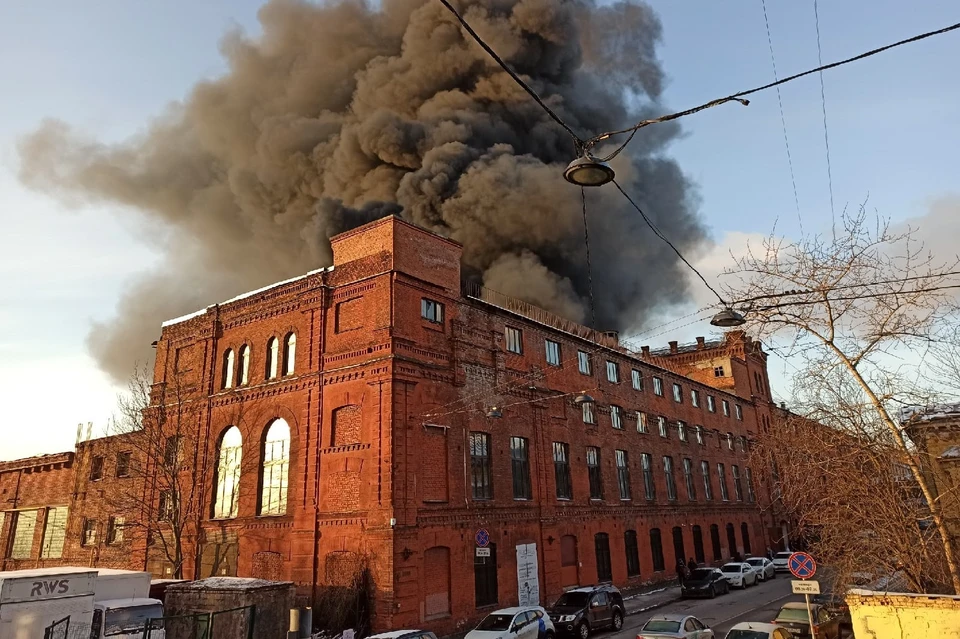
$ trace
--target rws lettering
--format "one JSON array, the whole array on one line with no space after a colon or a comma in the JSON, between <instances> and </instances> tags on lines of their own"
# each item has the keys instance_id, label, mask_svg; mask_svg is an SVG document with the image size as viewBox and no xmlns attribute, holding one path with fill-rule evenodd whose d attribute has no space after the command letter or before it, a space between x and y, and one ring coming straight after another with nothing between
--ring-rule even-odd
<instances>
[{"instance_id":1,"label":"rws lettering","mask_svg":"<svg viewBox=\"0 0 960 639\"><path fill-rule=\"evenodd\" d=\"M52 594L66 594L69 590L69 579L62 580L40 581L33 582L30 597L36 597Z\"/></svg>"}]
</instances>

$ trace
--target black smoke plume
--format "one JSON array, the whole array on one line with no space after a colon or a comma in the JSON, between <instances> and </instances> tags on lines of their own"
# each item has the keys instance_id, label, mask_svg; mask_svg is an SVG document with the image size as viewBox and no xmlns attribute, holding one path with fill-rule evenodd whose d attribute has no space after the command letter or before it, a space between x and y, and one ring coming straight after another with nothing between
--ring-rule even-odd
<instances>
[{"instance_id":1,"label":"black smoke plume","mask_svg":"<svg viewBox=\"0 0 960 639\"><path fill-rule=\"evenodd\" d=\"M30 187L57 194L65 203L118 203L140 220L166 256L156 272L133 283L120 300L116 317L91 331L88 345L104 370L119 380L127 376L135 360L145 358L161 321L330 263L329 236L391 212L464 244L464 269L491 287L582 322L590 318L579 189L562 180L562 169L574 156L572 140L468 37L441 4L433 0L385 0L375 7L359 0L322 4L273 0L259 11L264 34L256 40L234 31L221 44L229 69L220 79L198 83L187 97L149 124L144 133L118 145L86 139L62 122L48 121L21 142L21 180ZM457 5L481 36L583 137L657 113L664 77L655 53L662 26L646 4L619 2L601 7L589 0L461 0ZM681 265L613 188L588 191L597 328L636 329L658 310L684 299L686 276ZM620 180L682 249L693 249L706 239L689 183L664 148L680 131L669 124L645 129L615 164Z\"/></svg>"}]
</instances>

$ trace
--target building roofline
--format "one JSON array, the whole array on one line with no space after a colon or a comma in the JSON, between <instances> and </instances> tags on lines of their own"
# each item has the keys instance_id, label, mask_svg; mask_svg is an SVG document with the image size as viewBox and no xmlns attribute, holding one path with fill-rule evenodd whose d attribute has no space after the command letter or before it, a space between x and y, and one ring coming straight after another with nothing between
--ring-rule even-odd
<instances>
[{"instance_id":1,"label":"building roofline","mask_svg":"<svg viewBox=\"0 0 960 639\"><path fill-rule=\"evenodd\" d=\"M459 248L464 247L461 243L422 227L402 218L396 214L391 214L335 235L330 238L331 243L364 232L381 225L386 224L392 221L397 222L409 228L432 237L443 241Z\"/></svg>"},{"instance_id":2,"label":"building roofline","mask_svg":"<svg viewBox=\"0 0 960 639\"><path fill-rule=\"evenodd\" d=\"M71 464L76 454L72 451L66 451L57 453L45 454L23 458L2 462L0 462L0 472L6 472L18 470L24 470L56 464Z\"/></svg>"}]
</instances>

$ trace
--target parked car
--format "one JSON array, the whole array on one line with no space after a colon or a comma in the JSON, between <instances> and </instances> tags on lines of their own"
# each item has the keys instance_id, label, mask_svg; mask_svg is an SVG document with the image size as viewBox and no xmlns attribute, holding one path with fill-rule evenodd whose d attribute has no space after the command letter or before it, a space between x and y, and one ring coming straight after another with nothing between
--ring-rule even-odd
<instances>
[{"instance_id":1,"label":"parked car","mask_svg":"<svg viewBox=\"0 0 960 639\"><path fill-rule=\"evenodd\" d=\"M713 568L697 568L685 579L681 587L681 593L683 597L708 597L713 598L720 594L724 594L729 593L730 586L725 576L719 569Z\"/></svg>"},{"instance_id":2,"label":"parked car","mask_svg":"<svg viewBox=\"0 0 960 639\"><path fill-rule=\"evenodd\" d=\"M720 569L726 579L731 587L745 588L751 585L756 585L759 579L757 571L750 564L741 562L732 562L723 565Z\"/></svg>"},{"instance_id":3,"label":"parked car","mask_svg":"<svg viewBox=\"0 0 960 639\"><path fill-rule=\"evenodd\" d=\"M686 615L657 615L648 620L639 631L636 639L715 639L714 632L695 617Z\"/></svg>"},{"instance_id":4,"label":"parked car","mask_svg":"<svg viewBox=\"0 0 960 639\"><path fill-rule=\"evenodd\" d=\"M555 635L555 627L549 616L543 608L538 606L520 606L501 609L488 614L474 629L467 633L465 639L552 639Z\"/></svg>"},{"instance_id":5,"label":"parked car","mask_svg":"<svg viewBox=\"0 0 960 639\"><path fill-rule=\"evenodd\" d=\"M733 626L723 639L793 639L793 635L786 629L770 623L754 622L742 622Z\"/></svg>"},{"instance_id":6,"label":"parked car","mask_svg":"<svg viewBox=\"0 0 960 639\"><path fill-rule=\"evenodd\" d=\"M420 630L397 630L369 636L367 639L437 639L435 634L433 632Z\"/></svg>"},{"instance_id":7,"label":"parked car","mask_svg":"<svg viewBox=\"0 0 960 639\"><path fill-rule=\"evenodd\" d=\"M779 572L789 572L788 561L793 552L779 552L774 555L773 563L776 571Z\"/></svg>"},{"instance_id":8,"label":"parked car","mask_svg":"<svg viewBox=\"0 0 960 639\"><path fill-rule=\"evenodd\" d=\"M563 635L571 635L583 639L587 639L592 631L603 628L610 628L617 632L622 628L625 608L622 596L616 587L609 585L578 588L565 592L550 609L549 616L558 632Z\"/></svg>"},{"instance_id":9,"label":"parked car","mask_svg":"<svg viewBox=\"0 0 960 639\"><path fill-rule=\"evenodd\" d=\"M806 604L802 602L791 602L783 605L773 623L790 631L794 637L812 637ZM839 621L837 617L831 616L821 604L811 604L811 612L814 623L814 628L817 639L839 639L840 635Z\"/></svg>"},{"instance_id":10,"label":"parked car","mask_svg":"<svg viewBox=\"0 0 960 639\"><path fill-rule=\"evenodd\" d=\"M766 581L766 579L774 579L776 576L776 570L772 561L765 557L748 557L745 561L757 570L760 582Z\"/></svg>"}]
</instances>

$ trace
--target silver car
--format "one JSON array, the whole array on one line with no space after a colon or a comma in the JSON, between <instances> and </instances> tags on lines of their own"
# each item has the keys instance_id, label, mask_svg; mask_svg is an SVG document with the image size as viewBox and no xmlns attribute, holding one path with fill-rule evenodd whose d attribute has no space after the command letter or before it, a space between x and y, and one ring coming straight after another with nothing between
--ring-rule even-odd
<instances>
[{"instance_id":1,"label":"silver car","mask_svg":"<svg viewBox=\"0 0 960 639\"><path fill-rule=\"evenodd\" d=\"M744 561L754 567L758 574L759 580L762 582L776 577L776 570L772 561L764 557L749 557Z\"/></svg>"},{"instance_id":2,"label":"silver car","mask_svg":"<svg viewBox=\"0 0 960 639\"><path fill-rule=\"evenodd\" d=\"M666 614L651 617L638 632L637 639L714 639L714 632L695 617L687 615L670 615Z\"/></svg>"}]
</instances>

